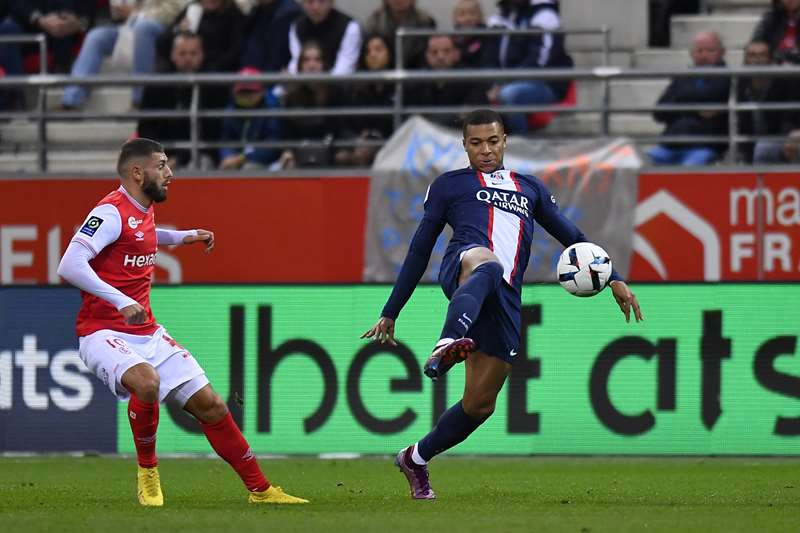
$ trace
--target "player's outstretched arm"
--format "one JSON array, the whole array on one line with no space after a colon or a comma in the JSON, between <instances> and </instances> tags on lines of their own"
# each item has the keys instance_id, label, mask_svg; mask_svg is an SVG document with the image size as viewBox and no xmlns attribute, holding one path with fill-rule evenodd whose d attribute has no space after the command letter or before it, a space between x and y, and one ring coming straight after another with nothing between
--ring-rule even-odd
<instances>
[{"instance_id":1,"label":"player's outstretched arm","mask_svg":"<svg viewBox=\"0 0 800 533\"><path fill-rule=\"evenodd\" d=\"M425 271L436 241L444 226L442 221L433 221L423 218L411 242L409 249L389 298L381 313L381 320L385 319L394 321L410 297Z\"/></svg>"},{"instance_id":2,"label":"player's outstretched arm","mask_svg":"<svg viewBox=\"0 0 800 533\"><path fill-rule=\"evenodd\" d=\"M177 230L172 229L156 228L156 238L160 246L167 245L167 246L179 244L191 244L197 242L205 243L206 247L205 252L208 253L214 249L214 232L203 229Z\"/></svg>"},{"instance_id":3,"label":"player's outstretched arm","mask_svg":"<svg viewBox=\"0 0 800 533\"><path fill-rule=\"evenodd\" d=\"M387 343L387 342L395 347L397 344L394 338L394 328L395 320L387 317L381 317L374 326L361 335L361 339L367 338L370 339L374 338L382 344Z\"/></svg>"},{"instance_id":4,"label":"player's outstretched arm","mask_svg":"<svg viewBox=\"0 0 800 533\"><path fill-rule=\"evenodd\" d=\"M209 253L213 250L215 243L215 237L213 232L203 229L197 229L195 235L190 235L183 238L183 244L191 244L196 242L205 243L205 253Z\"/></svg>"},{"instance_id":5,"label":"player's outstretched arm","mask_svg":"<svg viewBox=\"0 0 800 533\"><path fill-rule=\"evenodd\" d=\"M640 306L636 297L625 282L620 280L614 280L609 283L614 297L621 310L625 317L627 323L630 321L631 310L633 310L634 317L636 322L640 322L644 319Z\"/></svg>"},{"instance_id":6,"label":"player's outstretched arm","mask_svg":"<svg viewBox=\"0 0 800 533\"><path fill-rule=\"evenodd\" d=\"M205 243L205 253L210 253L214 247L215 241L213 232L205 229L183 230L184 231L160 228L156 228L157 241L158 245L168 245L191 244L196 242Z\"/></svg>"}]
</instances>

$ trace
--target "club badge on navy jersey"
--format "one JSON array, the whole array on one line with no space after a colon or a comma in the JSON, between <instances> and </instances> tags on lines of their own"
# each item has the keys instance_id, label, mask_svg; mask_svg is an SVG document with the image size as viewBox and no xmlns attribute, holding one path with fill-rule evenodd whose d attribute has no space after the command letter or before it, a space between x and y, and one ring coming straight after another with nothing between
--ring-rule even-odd
<instances>
[{"instance_id":1,"label":"club badge on navy jersey","mask_svg":"<svg viewBox=\"0 0 800 533\"><path fill-rule=\"evenodd\" d=\"M91 216L80 229L79 232L91 237L92 237L99 228L104 220L96 216Z\"/></svg>"}]
</instances>

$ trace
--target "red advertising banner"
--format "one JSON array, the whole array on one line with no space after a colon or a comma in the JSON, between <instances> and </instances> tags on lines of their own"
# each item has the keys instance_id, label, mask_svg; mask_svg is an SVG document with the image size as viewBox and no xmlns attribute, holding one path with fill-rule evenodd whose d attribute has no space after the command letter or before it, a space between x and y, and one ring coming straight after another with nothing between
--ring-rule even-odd
<instances>
[{"instance_id":1,"label":"red advertising banner","mask_svg":"<svg viewBox=\"0 0 800 533\"><path fill-rule=\"evenodd\" d=\"M699 172L695 173L640 174L630 279L642 281L699 281L800 280L800 184L795 175L774 173L744 173Z\"/></svg>"},{"instance_id":2,"label":"red advertising banner","mask_svg":"<svg viewBox=\"0 0 800 533\"><path fill-rule=\"evenodd\" d=\"M795 173L767 173L759 175L762 180L763 245L762 260L764 279L775 280L800 280L800 176Z\"/></svg>"},{"instance_id":3,"label":"red advertising banner","mask_svg":"<svg viewBox=\"0 0 800 533\"><path fill-rule=\"evenodd\" d=\"M276 178L196 178L178 177L170 188L169 199L156 207L157 226L184 229L201 227L216 232L216 246L213 254L203 254L200 247L161 247L157 257L156 281L173 283L194 282L355 282L362 280L366 207L369 179L364 177ZM106 194L119 186L117 180L77 179L38 179L0 180L0 284L41 283L58 283L57 266L69 240L92 207Z\"/></svg>"}]
</instances>

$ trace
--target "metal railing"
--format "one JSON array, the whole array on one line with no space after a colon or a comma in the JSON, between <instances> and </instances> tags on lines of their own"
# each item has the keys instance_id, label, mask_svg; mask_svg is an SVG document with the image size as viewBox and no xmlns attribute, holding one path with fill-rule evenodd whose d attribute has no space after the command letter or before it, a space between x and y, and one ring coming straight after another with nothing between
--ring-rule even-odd
<instances>
[{"instance_id":1,"label":"metal railing","mask_svg":"<svg viewBox=\"0 0 800 533\"><path fill-rule=\"evenodd\" d=\"M551 33L569 35L601 35L602 66L610 66L610 44L611 30L607 25L595 28L561 28L554 30L547 30L540 28L529 28L519 29L497 28L438 30L434 28L398 28L395 35L395 70L400 71L404 70L404 57L403 40L417 37L429 37L435 35L445 35L457 37L482 36L491 37L503 37L543 35ZM395 129L399 127L403 98L403 82L397 82L395 89L395 106L394 125ZM603 82L603 101L606 106L610 103L610 90L608 82ZM602 120L602 132L607 135L609 129L609 115L604 113Z\"/></svg>"},{"instance_id":2,"label":"metal railing","mask_svg":"<svg viewBox=\"0 0 800 533\"><path fill-rule=\"evenodd\" d=\"M714 110L728 113L730 127L728 135L712 136L634 136L640 142L701 143L726 143L729 150L729 158L735 156L737 144L761 139L778 140L784 137L757 137L738 134L738 112L800 109L800 103L741 103L737 101L737 86L741 79L758 77L779 78L800 77L800 67L760 67L669 69L648 70L599 67L588 69L485 69L430 71L393 70L332 76L328 74L267 74L243 77L236 74L212 74L141 76L104 75L82 78L51 75L0 78L0 89L20 86L38 88L42 94L51 89L72 84L90 87L101 85L114 86L151 85L192 86L192 104L188 111L138 111L113 114L78 111L51 111L41 104L34 112L0 113L0 118L32 118L45 125L50 121L85 119L106 120L152 118L189 118L191 130L188 142L171 143L168 147L189 149L196 163L200 150L224 146L295 147L303 144L298 142L276 141L234 143L214 142L200 142L198 132L199 119L243 116L257 117L342 116L393 116L402 118L414 114L436 115L468 112L471 108L459 105L432 107L389 106L364 108L350 107L314 109L204 110L199 109L199 88L208 85L230 85L243 80L268 84L318 83L327 84L390 83L491 80L500 82L535 79L546 81L567 79L583 82L602 82L692 77L716 78L726 77L731 79L730 97L728 103L636 106L631 105L611 106L609 101L603 100L600 105L578 105L570 107L556 105L496 106L498 112L539 112L615 114L638 114L656 111L683 111ZM41 128L39 140L41 171L47 171L47 145L46 128ZM339 140L332 146L354 146L362 141ZM608 134L601 131L590 136L602 136ZM369 144L380 145L380 140Z\"/></svg>"},{"instance_id":3,"label":"metal railing","mask_svg":"<svg viewBox=\"0 0 800 533\"><path fill-rule=\"evenodd\" d=\"M39 54L39 75L46 75L48 71L48 55L47 40L44 34L22 34L18 35L0 35L0 45L5 44L38 44ZM44 90L39 90L37 96L37 101L36 108L38 111L37 132L37 136L39 140L37 150L40 169L43 171L47 169L47 131L45 118L46 104L46 94Z\"/></svg>"}]
</instances>

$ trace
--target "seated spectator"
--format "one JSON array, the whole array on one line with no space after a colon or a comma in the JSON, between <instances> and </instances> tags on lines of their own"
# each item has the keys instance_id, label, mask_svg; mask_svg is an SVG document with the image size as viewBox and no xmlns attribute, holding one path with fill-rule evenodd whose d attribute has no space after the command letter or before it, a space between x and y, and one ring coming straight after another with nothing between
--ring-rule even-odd
<instances>
[{"instance_id":1,"label":"seated spectator","mask_svg":"<svg viewBox=\"0 0 800 533\"><path fill-rule=\"evenodd\" d=\"M489 45L487 36L475 35L460 35L453 38L460 52L461 62L465 68L481 68L485 66L487 49ZM486 25L481 5L478 0L457 0L453 13L453 25L456 30L485 29Z\"/></svg>"},{"instance_id":2,"label":"seated spectator","mask_svg":"<svg viewBox=\"0 0 800 533\"><path fill-rule=\"evenodd\" d=\"M770 150L766 150L762 153L759 152L759 146L756 147L756 158L755 162L764 163L772 163L795 164L800 163L800 129L796 129L791 131L784 142L779 145L780 151L776 153Z\"/></svg>"},{"instance_id":3,"label":"seated spectator","mask_svg":"<svg viewBox=\"0 0 800 533\"><path fill-rule=\"evenodd\" d=\"M772 0L772 6L763 16L754 30L751 41L763 41L769 43L770 51L774 58L776 63L783 63L800 64L800 32L798 32L798 21L800 21L800 0Z\"/></svg>"},{"instance_id":4,"label":"seated spectator","mask_svg":"<svg viewBox=\"0 0 800 533\"><path fill-rule=\"evenodd\" d=\"M343 136L350 139L365 140L379 140L389 138L393 131L393 117L389 115L360 116L354 115L345 118ZM382 71L394 68L394 58L392 41L381 34L373 34L366 37L359 61L359 71L372 72ZM355 84L346 101L347 106L360 107L392 107L395 99L395 84L383 81ZM340 166L355 166L362 167L371 165L378 148L364 145L359 145L353 148L346 148L336 151L335 163Z\"/></svg>"},{"instance_id":5,"label":"seated spectator","mask_svg":"<svg viewBox=\"0 0 800 533\"><path fill-rule=\"evenodd\" d=\"M112 19L122 23L132 32L132 73L138 75L151 73L154 69L156 40L186 4L188 0L143 0L139 6L135 3L124 0L111 1ZM96 27L90 30L85 38L78 56L70 71L73 77L85 77L98 74L104 58L110 57L116 46L120 32L120 25L110 24ZM66 86L62 99L62 108L77 109L84 105L88 95L88 87L75 85ZM132 103L134 107L138 107L141 101L143 87L135 87L133 91Z\"/></svg>"},{"instance_id":6,"label":"seated spectator","mask_svg":"<svg viewBox=\"0 0 800 533\"><path fill-rule=\"evenodd\" d=\"M27 34L44 33L47 38L47 46L53 57L53 70L58 73L69 72L73 58L73 51L80 41L83 33L90 27L95 13L96 5L95 0L7 0L8 15L0 24L0 35ZM0 45L0 62L8 75L19 75L23 73L23 46L15 44ZM47 61L47 58L40 58L40 61Z\"/></svg>"},{"instance_id":7,"label":"seated spectator","mask_svg":"<svg viewBox=\"0 0 800 533\"><path fill-rule=\"evenodd\" d=\"M173 22L171 29L160 41L161 57L166 57L173 34L180 32L198 33L202 38L204 57L204 70L208 72L234 72L239 71L246 18L234 0L192 0Z\"/></svg>"},{"instance_id":8,"label":"seated spectator","mask_svg":"<svg viewBox=\"0 0 800 533\"><path fill-rule=\"evenodd\" d=\"M245 43L241 63L241 67L251 67L264 72L278 72L287 67L291 57L288 34L291 24L299 15L301 11L295 0L259 0L247 17L245 32Z\"/></svg>"},{"instance_id":9,"label":"seated spectator","mask_svg":"<svg viewBox=\"0 0 800 533\"><path fill-rule=\"evenodd\" d=\"M337 117L313 114L313 109L326 108L340 106L344 100L340 92L335 86L328 83L302 83L290 84L284 96L284 108L307 110L312 114L296 117L286 117L281 120L281 136L284 140L301 141L309 141L307 147L287 149L280 156L280 166L284 168L329 166L332 162L333 156L331 146L333 140L340 137L341 121ZM299 73L320 73L329 70L330 66L326 63L321 44L315 41L307 41L302 47L299 60Z\"/></svg>"},{"instance_id":10,"label":"seated spectator","mask_svg":"<svg viewBox=\"0 0 800 533\"><path fill-rule=\"evenodd\" d=\"M409 106L451 106L458 105L478 107L487 105L488 101L487 95L488 85L476 81L462 82L451 82L442 81L438 82L415 83L406 85L404 93L404 103ZM426 50L426 68L430 70L440 70L456 69L461 67L459 50L455 45L452 37L448 35L435 35L429 37ZM430 120L447 127L458 128L462 118L455 114L431 114L425 116Z\"/></svg>"},{"instance_id":11,"label":"seated spectator","mask_svg":"<svg viewBox=\"0 0 800 533\"><path fill-rule=\"evenodd\" d=\"M436 28L436 23L432 16L415 6L415 0L382 0L383 5L375 10L368 18L365 26L368 33L379 33L384 35L389 39L394 39L397 29L401 27L412 28ZM424 64L426 41L426 37L409 37L402 40L402 68L421 68Z\"/></svg>"},{"instance_id":12,"label":"seated spectator","mask_svg":"<svg viewBox=\"0 0 800 533\"><path fill-rule=\"evenodd\" d=\"M706 136L719 135L728 135L728 116L725 110L710 110L708 111L656 111L653 115L656 121L666 124L663 135L687 136L694 135ZM707 103L724 104L729 100L730 80L726 78L712 78L684 77L674 79L659 99L657 104L692 104ZM716 160L727 147L727 143L713 143L704 142L696 144L674 143L662 143L651 149L649 155L655 165L706 165ZM724 67L724 48L717 33L712 31L702 31L695 35L691 43L690 56L695 67Z\"/></svg>"},{"instance_id":13,"label":"seated spectator","mask_svg":"<svg viewBox=\"0 0 800 533\"><path fill-rule=\"evenodd\" d=\"M197 34L189 32L181 32L174 36L169 66L162 72L189 74L205 71L202 38ZM187 111L191 109L192 93L192 85L149 85L143 90L141 110L178 110ZM138 129L139 136L158 140L167 144L171 142L189 141L191 137L190 118L147 118L139 120ZM227 93L217 88L201 85L199 109L219 109L227 104ZM216 118L204 118L199 121L198 139L207 142L216 142L220 136L220 120ZM170 166L174 168L185 167L191 165L191 152L187 149L170 149ZM216 150L201 150L200 168L205 169L216 168Z\"/></svg>"},{"instance_id":14,"label":"seated spectator","mask_svg":"<svg viewBox=\"0 0 800 533\"><path fill-rule=\"evenodd\" d=\"M535 3L528 0L501 0L499 4L500 12L489 19L489 26L513 29L540 28L549 32L537 35L505 36L497 40L492 40L493 48L487 55L487 66L498 68L569 68L573 66L573 62L565 49L563 33L554 33L560 26L559 6L555 0L539 0ZM541 105L550 104L563 100L569 88L569 80L548 81L532 80L521 80L505 84L492 91L501 105ZM527 134L529 129L527 113L513 113L508 115L506 123L511 133L518 134Z\"/></svg>"},{"instance_id":15,"label":"seated spectator","mask_svg":"<svg viewBox=\"0 0 800 533\"><path fill-rule=\"evenodd\" d=\"M277 117L253 116L231 116L224 119L221 140L225 142L244 141L276 141L279 137L279 123ZM279 158L281 152L275 148L265 148L246 145L241 148L220 148L220 169L225 170L267 168ZM279 106L278 100L263 84L256 82L239 82L233 86L233 99L227 110L251 110L275 108ZM244 67L239 73L244 76L261 74L258 70L251 67Z\"/></svg>"},{"instance_id":16,"label":"seated spectator","mask_svg":"<svg viewBox=\"0 0 800 533\"><path fill-rule=\"evenodd\" d=\"M768 136L788 135L791 140L783 141L771 141L767 140L743 143L740 147L743 159L747 162L764 163L788 163L796 161L795 147L797 138L800 133L800 115L799 111L776 110L756 110L737 113L739 133L745 135ZM784 78L755 77L740 79L737 92L737 102L768 103L789 102L798 100L797 83L790 79ZM749 66L763 66L774 64L770 50L769 43L754 41L745 46L744 65Z\"/></svg>"},{"instance_id":17,"label":"seated spectator","mask_svg":"<svg viewBox=\"0 0 800 533\"><path fill-rule=\"evenodd\" d=\"M355 71L361 46L362 34L358 23L349 16L341 12L333 7L334 0L300 0L303 12L290 27L289 36L289 45L291 53L291 58L288 69L293 74L298 72L300 59L304 43L311 40L319 43L324 55L324 62L332 74L349 74Z\"/></svg>"}]
</instances>

